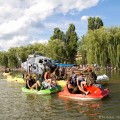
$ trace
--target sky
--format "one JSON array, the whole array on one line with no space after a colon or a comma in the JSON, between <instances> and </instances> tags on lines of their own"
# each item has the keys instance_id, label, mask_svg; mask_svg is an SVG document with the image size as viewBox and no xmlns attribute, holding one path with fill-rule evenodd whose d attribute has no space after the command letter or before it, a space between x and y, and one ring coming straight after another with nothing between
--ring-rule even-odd
<instances>
[{"instance_id":1,"label":"sky","mask_svg":"<svg viewBox=\"0 0 120 120\"><path fill-rule=\"evenodd\" d=\"M28 46L26 45L37 43L47 43L50 38L53 34L54 28L58 27L62 31L65 33L71 23L75 25L77 34L79 38L87 32L87 24L88 26L87 19L90 17L100 17L106 27L116 26L119 27L120 25L120 0L0 0L0 51L6 51L11 47Z\"/></svg>"}]
</instances>

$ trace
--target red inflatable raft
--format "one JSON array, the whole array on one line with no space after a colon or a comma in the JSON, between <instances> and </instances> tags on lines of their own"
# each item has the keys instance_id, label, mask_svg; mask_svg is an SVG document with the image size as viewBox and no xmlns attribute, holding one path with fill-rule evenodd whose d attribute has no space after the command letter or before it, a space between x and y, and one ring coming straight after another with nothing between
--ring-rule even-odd
<instances>
[{"instance_id":1,"label":"red inflatable raft","mask_svg":"<svg viewBox=\"0 0 120 120\"><path fill-rule=\"evenodd\" d=\"M90 94L87 95L83 94L72 94L68 91L67 86L65 86L63 91L62 91L57 94L61 97L64 97L73 99L84 100L100 100L107 96L108 96L110 91L107 89L101 90L100 88L96 87L94 85L92 86L87 87L89 86L85 86L85 89L88 91L90 91Z\"/></svg>"}]
</instances>

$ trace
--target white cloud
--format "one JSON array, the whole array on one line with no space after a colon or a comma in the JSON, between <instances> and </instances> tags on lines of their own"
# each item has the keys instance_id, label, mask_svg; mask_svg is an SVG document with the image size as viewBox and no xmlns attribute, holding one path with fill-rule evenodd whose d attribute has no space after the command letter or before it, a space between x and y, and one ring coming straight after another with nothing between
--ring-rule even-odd
<instances>
[{"instance_id":1,"label":"white cloud","mask_svg":"<svg viewBox=\"0 0 120 120\"><path fill-rule=\"evenodd\" d=\"M59 8L60 11L64 13L69 12L71 10L75 10L75 9L79 11L89 8L93 6L96 6L98 4L99 0L84 0L86 1L82 0L75 0L77 1L72 0L66 1L68 0L64 1L66 0L61 0L61 4L60 2L61 6Z\"/></svg>"},{"instance_id":2,"label":"white cloud","mask_svg":"<svg viewBox=\"0 0 120 120\"><path fill-rule=\"evenodd\" d=\"M81 19L83 22L87 22L89 17L90 16L82 16Z\"/></svg>"},{"instance_id":3,"label":"white cloud","mask_svg":"<svg viewBox=\"0 0 120 120\"><path fill-rule=\"evenodd\" d=\"M0 47L2 47L4 51L5 50L9 49L9 47L16 46L19 44L22 45L29 43L30 42L26 42L30 39L30 34L32 30L33 34L36 32L36 29L32 27L39 27L37 26L33 26L34 23L39 23L46 19L48 17L58 13L66 14L68 13L75 14L75 12L81 11L85 9L89 8L98 4L99 0L84 0L86 1L80 0L68 0L70 1L64 0L8 0L0 0ZM40 25L38 30L42 30L44 27L44 25ZM3 44L7 44L7 45L5 46L1 45ZM44 32L47 32L47 29L45 29ZM43 39L44 38L40 38L39 41ZM8 42L10 44L8 45ZM43 41L45 41L44 39Z\"/></svg>"},{"instance_id":4,"label":"white cloud","mask_svg":"<svg viewBox=\"0 0 120 120\"><path fill-rule=\"evenodd\" d=\"M29 43L31 44L38 43L44 43L42 44L48 43L48 40L46 39L41 39L37 40L33 40Z\"/></svg>"},{"instance_id":5,"label":"white cloud","mask_svg":"<svg viewBox=\"0 0 120 120\"><path fill-rule=\"evenodd\" d=\"M85 15L81 17L81 21L83 22L87 22L89 17L98 17L104 19L106 18L104 17L99 15L97 16L89 16Z\"/></svg>"},{"instance_id":6,"label":"white cloud","mask_svg":"<svg viewBox=\"0 0 120 120\"><path fill-rule=\"evenodd\" d=\"M29 44L39 43L43 43L43 44L48 42L48 40L46 39L41 39L37 40L31 39L31 40L26 36L14 36L12 40L7 41L1 40L0 43L0 47L3 51L4 48L5 50L11 47L14 47L25 46Z\"/></svg>"},{"instance_id":7,"label":"white cloud","mask_svg":"<svg viewBox=\"0 0 120 120\"><path fill-rule=\"evenodd\" d=\"M18 47L24 45L30 44L31 43L27 42L28 40L30 39L26 36L19 35L21 36L16 35L18 36L12 36L14 37L10 40L0 40L0 47L2 50L6 50L11 47ZM27 41L26 41L26 40L27 40Z\"/></svg>"}]
</instances>

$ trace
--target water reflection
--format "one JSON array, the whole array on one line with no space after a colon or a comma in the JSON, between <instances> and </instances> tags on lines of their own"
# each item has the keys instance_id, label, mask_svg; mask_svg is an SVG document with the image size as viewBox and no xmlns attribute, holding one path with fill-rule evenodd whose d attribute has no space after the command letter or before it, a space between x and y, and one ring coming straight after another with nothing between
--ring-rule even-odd
<instances>
[{"instance_id":1,"label":"water reflection","mask_svg":"<svg viewBox=\"0 0 120 120\"><path fill-rule=\"evenodd\" d=\"M82 101L78 100L80 101L76 100L76 101L64 98L60 98L64 101L65 107L65 108L69 113L70 111L72 115L73 112L75 117L77 116L81 117L82 116L83 118L83 115L85 119L88 119L88 117L92 119L90 120L95 120L95 119L99 120L99 115L101 115L101 112L99 110L102 106L103 105L103 101Z\"/></svg>"}]
</instances>

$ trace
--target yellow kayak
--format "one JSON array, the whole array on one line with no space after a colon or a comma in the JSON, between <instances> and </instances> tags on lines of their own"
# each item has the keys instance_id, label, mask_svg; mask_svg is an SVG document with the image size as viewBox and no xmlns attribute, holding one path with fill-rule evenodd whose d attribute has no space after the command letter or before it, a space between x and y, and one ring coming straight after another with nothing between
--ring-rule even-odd
<instances>
[{"instance_id":1,"label":"yellow kayak","mask_svg":"<svg viewBox=\"0 0 120 120\"><path fill-rule=\"evenodd\" d=\"M14 77L13 80L19 83L25 83L25 80L22 78Z\"/></svg>"},{"instance_id":2,"label":"yellow kayak","mask_svg":"<svg viewBox=\"0 0 120 120\"><path fill-rule=\"evenodd\" d=\"M68 81L63 80L59 80L58 82L57 80L57 84L61 86L61 87L65 87L67 82Z\"/></svg>"},{"instance_id":3,"label":"yellow kayak","mask_svg":"<svg viewBox=\"0 0 120 120\"><path fill-rule=\"evenodd\" d=\"M23 78L13 77L10 75L8 76L7 77L7 81L16 82L21 83L25 83L25 80Z\"/></svg>"},{"instance_id":4,"label":"yellow kayak","mask_svg":"<svg viewBox=\"0 0 120 120\"><path fill-rule=\"evenodd\" d=\"M25 83L25 80L23 78L17 77L13 77L9 74L11 73L7 74L5 74L7 78L7 81L16 82L21 83ZM64 80L60 80L56 82L58 83L57 84L61 86L61 87L65 87L66 85L66 81Z\"/></svg>"},{"instance_id":5,"label":"yellow kayak","mask_svg":"<svg viewBox=\"0 0 120 120\"><path fill-rule=\"evenodd\" d=\"M5 71L3 74L4 78L5 77L11 74L9 73L11 72L6 73Z\"/></svg>"}]
</instances>

